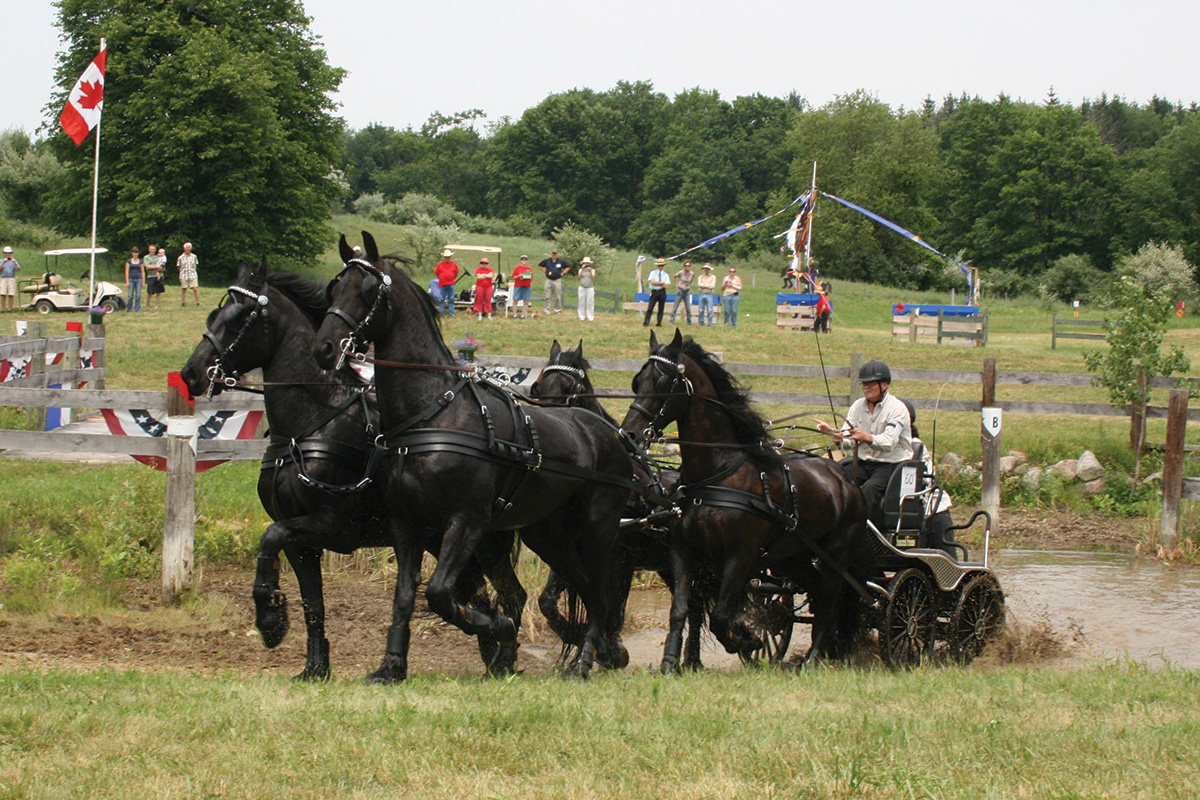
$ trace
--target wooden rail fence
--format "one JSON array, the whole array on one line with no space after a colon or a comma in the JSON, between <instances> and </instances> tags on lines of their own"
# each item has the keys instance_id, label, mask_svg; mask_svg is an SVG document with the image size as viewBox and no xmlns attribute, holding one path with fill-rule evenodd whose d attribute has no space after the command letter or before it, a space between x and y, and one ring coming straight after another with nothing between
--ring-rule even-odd
<instances>
[{"instance_id":1,"label":"wooden rail fence","mask_svg":"<svg viewBox=\"0 0 1200 800\"><path fill-rule=\"evenodd\" d=\"M1074 328L1090 328L1101 327L1106 324L1106 320L1091 320L1071 318L1061 318L1055 313L1052 318L1052 350L1056 349L1057 341L1061 339L1106 340L1107 333L1099 333L1070 332ZM1068 332L1060 332L1060 328L1067 328Z\"/></svg>"},{"instance_id":2,"label":"wooden rail fence","mask_svg":"<svg viewBox=\"0 0 1200 800\"><path fill-rule=\"evenodd\" d=\"M117 436L106 433L81 433L69 427L55 432L0 429L0 448L34 452L163 456L168 461L164 541L164 597L175 597L191 579L194 502L195 460L259 460L267 444L263 439L239 440L196 439L195 415L190 407L180 406L178 392L45 388L47 377L31 377L0 384L0 406L32 409L61 408L95 409L168 408L168 429L166 438ZM997 386L1091 386L1092 375L996 371L994 358L987 358L979 371L893 369L895 381L980 385L980 401L905 396L916 408L975 413L1051 414L1106 416L1128 416L1130 411L1101 403L1069 403L998 399ZM827 379L838 383L846 392L829 397L824 394L755 391L750 394L753 402L788 406L847 407L860 393L855 378L864 358L855 353L848 366L826 366L747 363L725 363L725 367L735 375ZM989 437L984 426L983 503L999 525L999 436ZM1147 417L1167 419L1177 432L1168 434L1168 451L1183 450L1182 439L1188 421L1200 421L1200 409L1190 409L1177 401L1174 391L1170 409L1149 407ZM262 396L238 393L224 393L211 400L195 399L196 411L263 410ZM70 336L61 338L25 339L16 343L0 340L0 358L19 353L71 352ZM546 363L543 357L481 355L476 359L480 367L536 373ZM645 360L640 359L591 359L593 371L634 373L641 368ZM103 387L104 371L102 366L84 370L60 370L55 377L66 385L69 379ZM1200 481L1178 479L1179 497L1200 499ZM89 331L82 340L102 356L103 332ZM601 396L626 396L627 390L598 388ZM1175 386L1173 381L1154 377L1151 386ZM1169 519L1164 505L1164 532ZM1200 386L1199 379L1188 379L1193 386Z\"/></svg>"}]
</instances>

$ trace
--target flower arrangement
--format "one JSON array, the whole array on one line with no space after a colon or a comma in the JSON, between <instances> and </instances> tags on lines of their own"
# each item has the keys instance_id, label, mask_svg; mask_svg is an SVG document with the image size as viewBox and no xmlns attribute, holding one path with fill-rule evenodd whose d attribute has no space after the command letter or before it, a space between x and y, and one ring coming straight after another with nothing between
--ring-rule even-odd
<instances>
[{"instance_id":1,"label":"flower arrangement","mask_svg":"<svg viewBox=\"0 0 1200 800\"><path fill-rule=\"evenodd\" d=\"M456 363L463 364L470 362L473 363L476 351L485 349L485 345L474 338L472 333L467 331L462 339L450 342L457 352L455 359Z\"/></svg>"}]
</instances>

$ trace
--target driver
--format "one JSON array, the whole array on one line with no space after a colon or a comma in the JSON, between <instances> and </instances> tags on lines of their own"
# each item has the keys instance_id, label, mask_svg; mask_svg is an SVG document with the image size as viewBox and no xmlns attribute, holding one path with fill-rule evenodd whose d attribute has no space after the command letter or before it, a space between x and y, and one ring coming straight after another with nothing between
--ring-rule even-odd
<instances>
[{"instance_id":1,"label":"driver","mask_svg":"<svg viewBox=\"0 0 1200 800\"><path fill-rule=\"evenodd\" d=\"M836 429L818 419L817 430L831 435L847 453L855 454L858 458L844 458L840 463L863 492L867 505L869 519L882 530L882 499L892 474L898 465L913 458L912 435L910 415L903 402L889 393L891 375L888 366L880 360L870 360L861 367L858 378L862 383L863 396L852 404L841 429Z\"/></svg>"}]
</instances>

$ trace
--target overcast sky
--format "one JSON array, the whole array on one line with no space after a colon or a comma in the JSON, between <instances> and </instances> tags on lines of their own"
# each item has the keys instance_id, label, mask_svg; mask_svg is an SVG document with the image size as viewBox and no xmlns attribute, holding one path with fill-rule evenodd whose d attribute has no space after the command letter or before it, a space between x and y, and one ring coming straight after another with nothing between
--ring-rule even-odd
<instances>
[{"instance_id":1,"label":"overcast sky","mask_svg":"<svg viewBox=\"0 0 1200 800\"><path fill-rule=\"evenodd\" d=\"M1036 0L984 3L945 0L830 2L736 2L617 0L586 3L457 0L305 0L304 5L332 63L350 70L338 96L342 116L353 129L375 122L399 128L421 125L431 113L480 108L491 118L516 117L548 95L580 86L604 91L620 80L647 80L668 96L695 86L717 90L725 100L754 92L781 97L794 90L815 106L862 87L893 107L918 107L926 96L966 93L992 99L1002 92L1023 100L1044 101L1051 86L1062 101L1074 103L1105 92L1143 103L1156 94L1176 102L1200 100L1200 50L1191 38L1200 27L1200 4L1189 0L1146 0L1139 2ZM51 0L0 0L5 74L0 85L0 128L19 127L32 132L44 121L59 43Z\"/></svg>"}]
</instances>

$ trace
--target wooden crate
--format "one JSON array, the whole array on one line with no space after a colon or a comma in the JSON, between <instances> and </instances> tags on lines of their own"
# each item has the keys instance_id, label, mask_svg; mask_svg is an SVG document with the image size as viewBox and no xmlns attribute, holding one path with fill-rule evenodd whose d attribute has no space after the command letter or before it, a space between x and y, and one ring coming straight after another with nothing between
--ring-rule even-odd
<instances>
[{"instance_id":1,"label":"wooden crate","mask_svg":"<svg viewBox=\"0 0 1200 800\"><path fill-rule=\"evenodd\" d=\"M933 315L893 314L893 339L902 338L915 343L929 343L977 347L987 345L987 315L985 313L976 317L968 317Z\"/></svg>"},{"instance_id":2,"label":"wooden crate","mask_svg":"<svg viewBox=\"0 0 1200 800\"><path fill-rule=\"evenodd\" d=\"M777 327L802 331L812 330L815 326L816 306L785 304L776 305L776 323Z\"/></svg>"}]
</instances>

